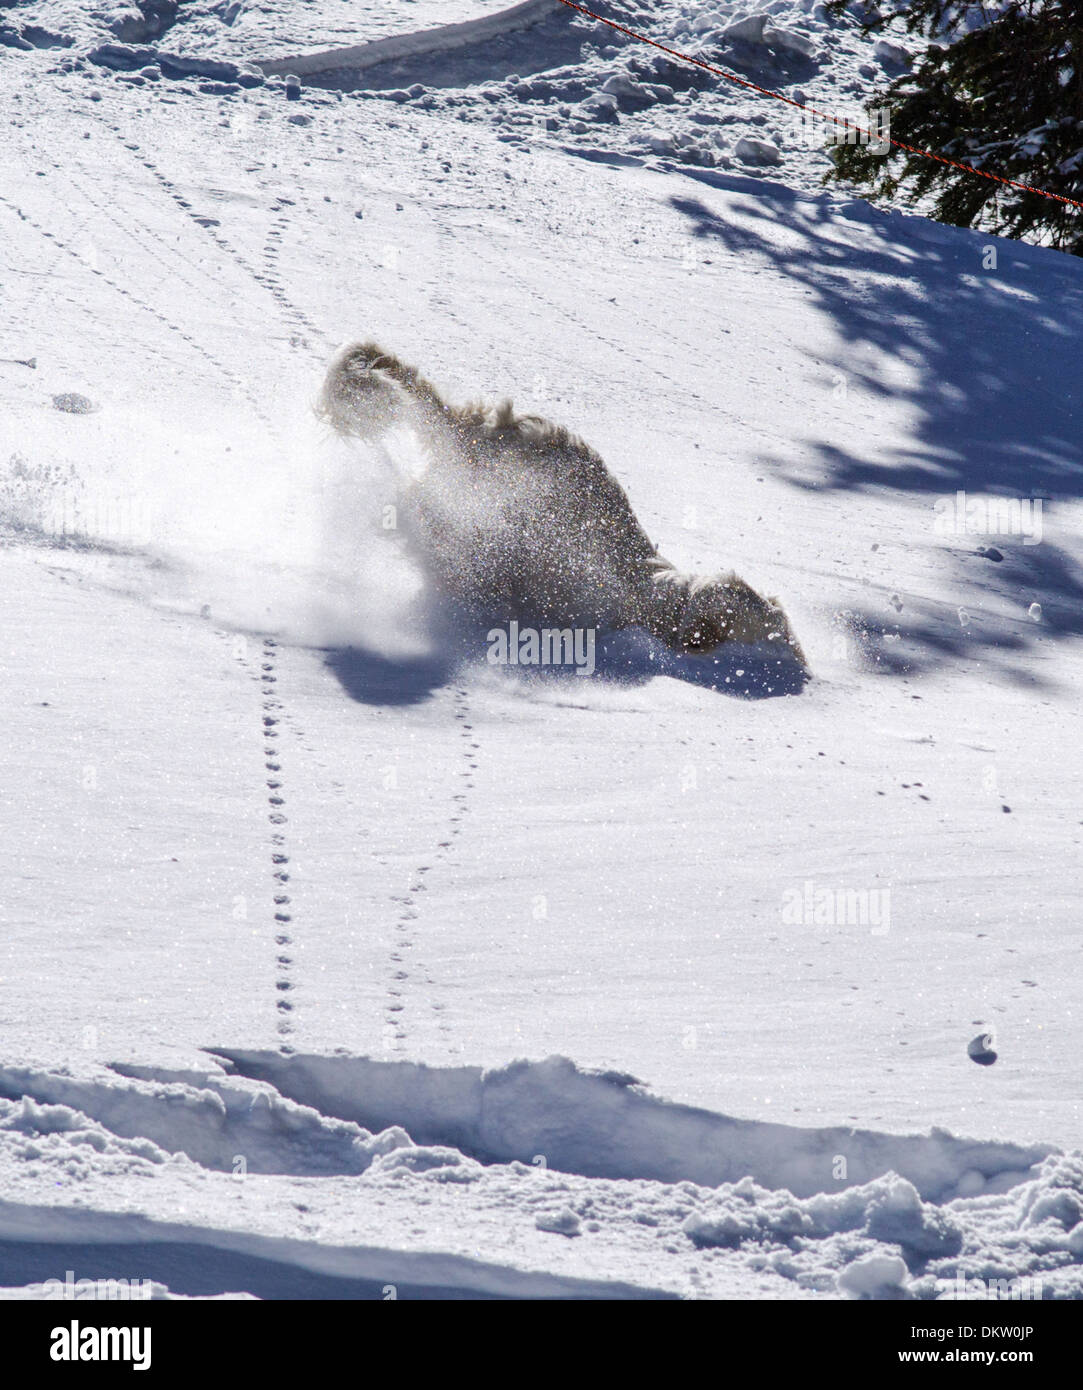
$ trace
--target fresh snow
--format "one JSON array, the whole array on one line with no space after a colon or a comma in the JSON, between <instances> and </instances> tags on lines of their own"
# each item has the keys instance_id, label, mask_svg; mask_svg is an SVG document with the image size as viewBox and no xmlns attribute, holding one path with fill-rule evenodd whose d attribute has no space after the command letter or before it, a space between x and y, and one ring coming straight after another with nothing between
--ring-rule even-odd
<instances>
[{"instance_id":1,"label":"fresh snow","mask_svg":"<svg viewBox=\"0 0 1083 1390\"><path fill-rule=\"evenodd\" d=\"M6 724L3 796L6 875L0 957L0 1296L44 1298L49 1279L148 1279L159 1297L628 1297L957 1297L969 1280L1039 1280L1045 1297L1083 1296L1083 1116L1079 1101L1079 651L1081 282L1072 258L875 209L819 182L827 161L780 105L619 40L561 7L472 3L187 5L157 34L139 11L35 0L2 11L3 142L0 157L0 689ZM379 458L331 439L310 409L335 346L369 336L417 364L454 398L507 396L582 433L604 455L663 554L689 569L731 568L784 603L813 670L804 686L754 650L684 662L631 635L604 641L592 680L506 673L432 642L415 573L383 523L394 496ZM888 68L853 22L781 0L759 9L632 0L604 12L818 108L850 115ZM944 527L962 491L978 519L993 498L1042 500L1026 535ZM394 59L358 60L357 48L393 39ZM300 78L280 60L331 52Z\"/></svg>"}]
</instances>

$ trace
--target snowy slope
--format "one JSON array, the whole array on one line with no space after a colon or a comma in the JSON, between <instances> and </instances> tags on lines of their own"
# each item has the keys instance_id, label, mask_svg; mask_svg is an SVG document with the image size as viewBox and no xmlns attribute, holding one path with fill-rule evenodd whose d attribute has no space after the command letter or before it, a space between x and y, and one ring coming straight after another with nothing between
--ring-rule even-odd
<instances>
[{"instance_id":1,"label":"snowy slope","mask_svg":"<svg viewBox=\"0 0 1083 1390\"><path fill-rule=\"evenodd\" d=\"M752 130L763 101L711 85L595 122L560 107L631 58L565 14L510 37L520 83L472 70L489 49L301 92L227 67L490 16L499 5L417 6L395 29L384 6L362 6L356 33L332 33L333 8L247 7L235 23L174 25L170 53L214 56L221 73L153 77L86 58L106 36L72 29L68 48L1 48L8 138L0 155L0 241L6 309L0 355L0 685L6 722L4 820L10 870L1 950L0 1285L31 1286L55 1276L150 1277L178 1293L327 1294L380 1297L382 1286L469 1296L835 1296L896 1288L932 1298L956 1277L1043 1277L1048 1293L1079 1296L1081 1189L1079 1150L1078 744L1080 275L1072 259L892 215L817 189L824 158L788 145L767 177L700 132ZM391 486L374 459L329 439L309 410L334 345L371 335L418 364L455 397L505 394L580 431L605 455L664 554L691 568L731 567L785 602L814 672L802 690L746 651L705 666L611 640L595 680L518 678L430 645L408 565L378 523ZM943 533L939 499L1042 498L1042 537ZM834 55L803 80L842 92L862 53L855 30L773 7ZM638 5L638 19L683 33L680 5ZM5 22L55 24L61 5L8 7ZM993 1032L997 1064L975 1066L967 1042ZM133 1241L162 1245L154 1268L130 1269ZM657 123L692 142L649 145ZM848 922L839 892L874 909Z\"/></svg>"}]
</instances>

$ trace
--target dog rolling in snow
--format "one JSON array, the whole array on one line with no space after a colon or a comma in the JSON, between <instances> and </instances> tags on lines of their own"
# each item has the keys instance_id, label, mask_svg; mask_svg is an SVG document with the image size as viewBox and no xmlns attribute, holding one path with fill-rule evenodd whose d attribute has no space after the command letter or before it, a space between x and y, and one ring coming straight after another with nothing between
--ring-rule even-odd
<instances>
[{"instance_id":1,"label":"dog rolling in snow","mask_svg":"<svg viewBox=\"0 0 1083 1390\"><path fill-rule=\"evenodd\" d=\"M637 520L626 493L594 450L568 431L537 416L516 414L511 404L450 406L415 369L371 342L348 346L332 361L317 408L338 433L377 445L392 431L406 426L419 442L427 468L404 493L404 517L420 559L435 588L467 615L482 622L529 622L563 628L581 626L610 630L639 627L679 654L706 655L726 643L770 643L775 650L804 665L804 657L778 601L762 597L732 572L703 578L680 573L658 553Z\"/></svg>"}]
</instances>

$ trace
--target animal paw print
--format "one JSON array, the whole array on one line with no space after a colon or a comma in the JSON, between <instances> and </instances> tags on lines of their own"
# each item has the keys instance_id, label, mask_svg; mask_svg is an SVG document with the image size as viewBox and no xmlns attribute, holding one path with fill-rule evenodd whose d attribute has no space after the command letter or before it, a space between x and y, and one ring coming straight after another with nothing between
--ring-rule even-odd
<instances>
[{"instance_id":1,"label":"animal paw print","mask_svg":"<svg viewBox=\"0 0 1083 1390\"><path fill-rule=\"evenodd\" d=\"M280 1037L288 1037L293 1031L294 1004L290 996L294 988L293 971L292 902L287 887L290 879L286 837L283 827L289 822L284 810L286 802L278 737L282 706L275 693L277 644L273 638L266 638L263 644L260 666L260 680L263 694L261 722L269 822L275 827L271 835L271 868L273 883L273 920L275 925L276 967L275 988L276 992L277 1030Z\"/></svg>"}]
</instances>

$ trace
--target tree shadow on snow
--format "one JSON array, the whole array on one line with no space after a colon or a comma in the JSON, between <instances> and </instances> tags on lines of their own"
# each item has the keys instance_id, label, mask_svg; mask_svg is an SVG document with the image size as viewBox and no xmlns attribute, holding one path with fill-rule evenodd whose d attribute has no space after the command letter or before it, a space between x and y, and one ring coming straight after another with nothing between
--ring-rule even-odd
<instances>
[{"instance_id":1,"label":"tree shadow on snow","mask_svg":"<svg viewBox=\"0 0 1083 1390\"><path fill-rule=\"evenodd\" d=\"M1042 499L1042 527L1056 532L1056 503L1083 499L1083 454L1078 415L1083 389L1083 264L1058 252L962 231L856 202L842 212L843 222L860 224L852 240L840 233L838 197L812 196L763 180L687 168L686 176L733 193L751 193L722 216L697 197L673 197L670 204L691 222L693 236L744 258L761 258L802 288L833 325L839 345L833 357L809 354L809 373L829 385L841 372L849 394L912 407L914 424L906 445L872 447L867 455L847 446L842 429L832 438L805 436L789 458L764 456L758 461L796 488L848 493L888 489L928 499L929 523L919 542L933 538L934 502L962 491L975 498ZM963 533L947 537L942 551L962 589L973 589L973 615L943 603L918 604L902 622L885 624L882 612L852 614L886 670L914 670L950 658L981 657L1002 666L1010 679L1022 676L1003 664L1008 653L1026 655L1039 635L1061 639L1083 635L1083 579L1068 536L1025 546L1021 535ZM1019 615L1015 623L979 613L989 598ZM1034 601L1042 606L1040 626L1021 621ZM983 269L983 256L990 245L996 249L998 268Z\"/></svg>"}]
</instances>

